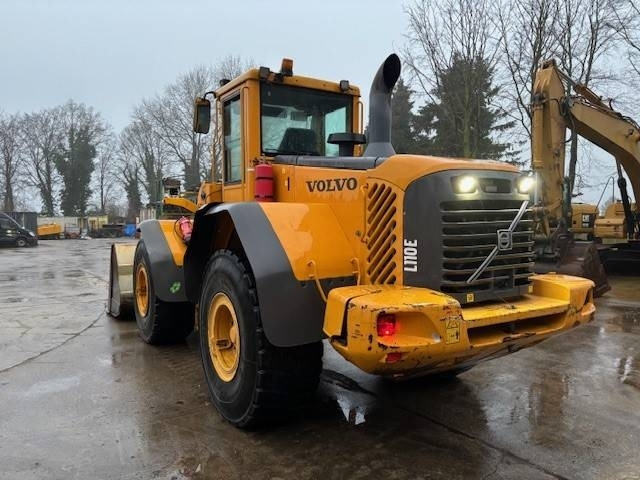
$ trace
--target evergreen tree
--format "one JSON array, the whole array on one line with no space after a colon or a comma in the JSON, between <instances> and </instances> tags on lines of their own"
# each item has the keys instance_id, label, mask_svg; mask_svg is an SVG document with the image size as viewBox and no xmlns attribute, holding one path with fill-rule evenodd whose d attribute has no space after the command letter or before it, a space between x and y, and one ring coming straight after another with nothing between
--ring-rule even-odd
<instances>
[{"instance_id":1,"label":"evergreen tree","mask_svg":"<svg viewBox=\"0 0 640 480\"><path fill-rule=\"evenodd\" d=\"M92 192L90 188L91 176L94 169L94 160L97 154L97 148L104 140L104 136L108 129L99 114L84 105L70 101L62 107L63 140L54 156L54 163L63 180L63 187L61 191L61 209L66 216L84 216L87 210L88 202Z\"/></svg>"},{"instance_id":2,"label":"evergreen tree","mask_svg":"<svg viewBox=\"0 0 640 480\"><path fill-rule=\"evenodd\" d=\"M499 110L490 106L498 93L498 88L492 86L492 72L486 61L481 56L470 59L464 58L459 54L455 53L450 67L440 73L436 87L432 92L435 101L427 104L420 110L419 122L421 131L426 132L434 131L434 135L430 147L431 153L444 156L471 158L490 158L497 159L505 156L510 145L495 142L491 134L511 127L513 122L499 123L503 116Z\"/></svg>"},{"instance_id":3,"label":"evergreen tree","mask_svg":"<svg viewBox=\"0 0 640 480\"><path fill-rule=\"evenodd\" d=\"M55 156L56 167L63 177L64 185L61 194L61 208L65 216L72 216L79 215L84 217L91 192L89 186L94 166L93 160L96 156L96 148L91 142L87 126L77 128L72 126L67 133L67 145L62 148L62 154Z\"/></svg>"},{"instance_id":4,"label":"evergreen tree","mask_svg":"<svg viewBox=\"0 0 640 480\"><path fill-rule=\"evenodd\" d=\"M412 92L400 77L395 87L392 97L391 143L397 153L416 153L416 140L413 128L414 117L413 110L413 102L411 99Z\"/></svg>"}]
</instances>

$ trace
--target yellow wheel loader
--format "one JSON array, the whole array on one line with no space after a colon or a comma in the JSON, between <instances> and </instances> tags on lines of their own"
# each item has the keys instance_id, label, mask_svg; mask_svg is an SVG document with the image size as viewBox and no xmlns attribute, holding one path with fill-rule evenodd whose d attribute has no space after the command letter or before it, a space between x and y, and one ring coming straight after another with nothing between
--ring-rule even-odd
<instances>
[{"instance_id":1,"label":"yellow wheel loader","mask_svg":"<svg viewBox=\"0 0 640 480\"><path fill-rule=\"evenodd\" d=\"M323 338L345 358L366 372L398 379L443 372L461 372L480 362L513 352L593 320L593 281L559 274L533 275L533 219L529 201L531 182L511 165L499 162L395 154L391 142L391 92L400 74L400 58L391 54L377 71L370 92L368 139L364 140L359 90L346 80L335 82L294 75L292 61L285 59L280 70L253 69L195 101L194 131L209 132L212 96L218 129L214 133L223 146L222 159L212 161L213 179L201 185L188 244L174 219L143 221L138 246L114 247L109 306L114 316L132 303L142 339L152 344L183 338L194 326L199 337L204 376L214 404L223 417L240 428L277 420L315 391L322 369Z\"/></svg>"}]
</instances>

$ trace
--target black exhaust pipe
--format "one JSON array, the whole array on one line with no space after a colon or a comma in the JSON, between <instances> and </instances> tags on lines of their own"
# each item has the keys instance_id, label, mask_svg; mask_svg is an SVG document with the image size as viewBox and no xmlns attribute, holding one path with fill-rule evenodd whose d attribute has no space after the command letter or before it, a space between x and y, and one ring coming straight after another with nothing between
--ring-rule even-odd
<instances>
[{"instance_id":1,"label":"black exhaust pipe","mask_svg":"<svg viewBox=\"0 0 640 480\"><path fill-rule=\"evenodd\" d=\"M399 57L395 54L391 54L386 59L377 72L372 82L369 99L369 109L368 142L363 156L382 157L387 157L395 154L391 141L391 94L396 83L400 75L401 65Z\"/></svg>"}]
</instances>

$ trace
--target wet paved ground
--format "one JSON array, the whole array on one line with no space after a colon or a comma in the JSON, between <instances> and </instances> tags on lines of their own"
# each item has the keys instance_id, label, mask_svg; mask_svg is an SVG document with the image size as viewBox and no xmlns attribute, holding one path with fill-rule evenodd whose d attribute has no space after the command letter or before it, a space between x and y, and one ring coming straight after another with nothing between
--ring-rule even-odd
<instances>
[{"instance_id":1,"label":"wet paved ground","mask_svg":"<svg viewBox=\"0 0 640 480\"><path fill-rule=\"evenodd\" d=\"M210 405L203 381L195 337L178 346L156 348L145 345L137 337L135 322L119 322L104 315L109 249L107 240L43 241L36 249L0 249L0 479L139 479L349 478L538 479L640 479L640 280L628 278L612 279L613 291L599 301L596 321L538 346L477 367L446 384L428 381L394 384L360 373L326 347L322 381L315 401L288 424L267 431L243 432L228 425Z\"/></svg>"}]
</instances>

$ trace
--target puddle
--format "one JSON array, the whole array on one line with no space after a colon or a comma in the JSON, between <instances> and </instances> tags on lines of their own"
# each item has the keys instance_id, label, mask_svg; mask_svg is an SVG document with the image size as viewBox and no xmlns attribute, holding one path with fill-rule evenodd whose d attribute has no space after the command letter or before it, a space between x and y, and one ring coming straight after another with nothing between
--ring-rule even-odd
<instances>
[{"instance_id":1,"label":"puddle","mask_svg":"<svg viewBox=\"0 0 640 480\"><path fill-rule=\"evenodd\" d=\"M359 425L365 422L367 410L365 406L351 403L351 399L346 396L339 395L336 399L337 403L343 414L347 423L353 426Z\"/></svg>"},{"instance_id":2,"label":"puddle","mask_svg":"<svg viewBox=\"0 0 640 480\"><path fill-rule=\"evenodd\" d=\"M38 382L31 386L26 392L26 396L37 396L62 392L70 389L79 385L80 381L79 377L65 377L62 378Z\"/></svg>"},{"instance_id":3,"label":"puddle","mask_svg":"<svg viewBox=\"0 0 640 480\"><path fill-rule=\"evenodd\" d=\"M619 358L617 368L618 376L621 383L632 386L640 390L640 360L638 357L630 356Z\"/></svg>"},{"instance_id":4,"label":"puddle","mask_svg":"<svg viewBox=\"0 0 640 480\"><path fill-rule=\"evenodd\" d=\"M620 309L616 308L620 313L611 318L607 319L607 323L621 327L622 331L628 333L640 331L640 309L634 308L628 308Z\"/></svg>"},{"instance_id":5,"label":"puddle","mask_svg":"<svg viewBox=\"0 0 640 480\"><path fill-rule=\"evenodd\" d=\"M349 425L356 426L365 423L368 414L372 412L378 400L372 395L364 390L357 382L350 378L337 372L330 370L323 370L322 375L322 380L329 390L329 397L336 402L337 407Z\"/></svg>"},{"instance_id":6,"label":"puddle","mask_svg":"<svg viewBox=\"0 0 640 480\"><path fill-rule=\"evenodd\" d=\"M24 303L28 301L26 298L20 297L9 297L5 299L4 302L9 303Z\"/></svg>"},{"instance_id":7,"label":"puddle","mask_svg":"<svg viewBox=\"0 0 640 480\"><path fill-rule=\"evenodd\" d=\"M71 269L73 270L67 270L63 272L63 276L66 278L76 278L80 277L85 276L85 272L81 270L75 269Z\"/></svg>"}]
</instances>

